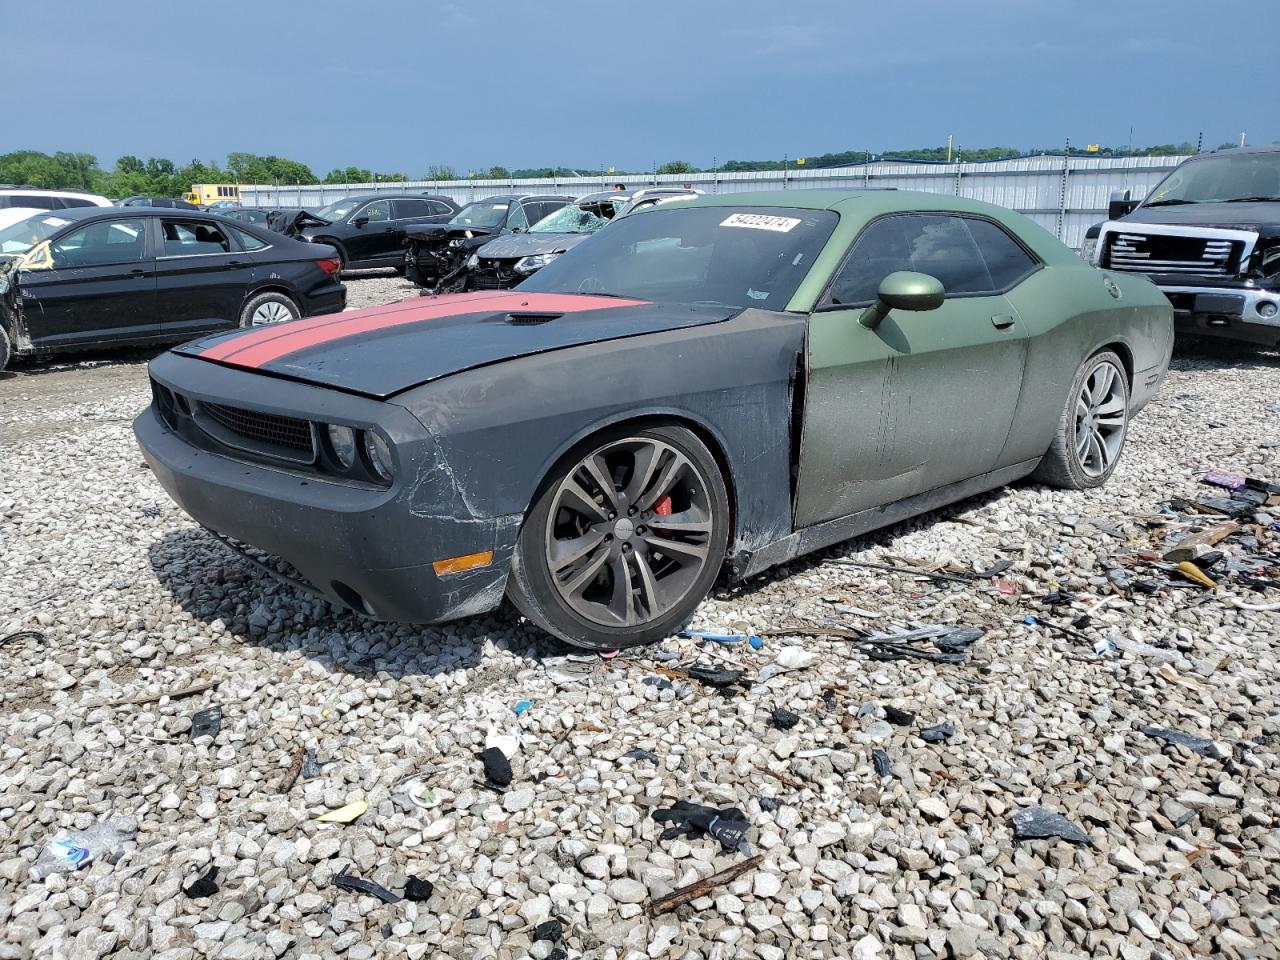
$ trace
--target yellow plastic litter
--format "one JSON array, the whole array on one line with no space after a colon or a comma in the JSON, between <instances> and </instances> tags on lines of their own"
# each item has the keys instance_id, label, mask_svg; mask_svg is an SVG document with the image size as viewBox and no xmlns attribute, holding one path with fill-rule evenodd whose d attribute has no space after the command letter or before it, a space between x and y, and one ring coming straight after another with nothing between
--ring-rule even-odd
<instances>
[{"instance_id":1,"label":"yellow plastic litter","mask_svg":"<svg viewBox=\"0 0 1280 960\"><path fill-rule=\"evenodd\" d=\"M1205 574L1201 569L1191 562L1185 561L1178 563L1176 568L1179 573L1186 578L1209 589L1216 587L1216 582Z\"/></svg>"},{"instance_id":2,"label":"yellow plastic litter","mask_svg":"<svg viewBox=\"0 0 1280 960\"><path fill-rule=\"evenodd\" d=\"M316 820L320 822L337 823L351 823L367 811L368 803L363 800L358 800L337 809L318 816Z\"/></svg>"}]
</instances>

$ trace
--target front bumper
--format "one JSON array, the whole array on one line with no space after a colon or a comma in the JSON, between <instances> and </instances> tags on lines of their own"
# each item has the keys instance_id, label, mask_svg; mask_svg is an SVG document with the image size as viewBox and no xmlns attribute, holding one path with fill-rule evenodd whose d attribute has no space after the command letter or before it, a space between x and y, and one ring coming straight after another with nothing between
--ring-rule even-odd
<instances>
[{"instance_id":1,"label":"front bumper","mask_svg":"<svg viewBox=\"0 0 1280 960\"><path fill-rule=\"evenodd\" d=\"M1226 337L1270 344L1280 341L1280 289L1268 289L1246 284L1240 281L1211 284L1200 282L1190 285L1186 283L1188 277L1169 278L1157 276L1151 278L1168 298L1175 311L1175 322L1179 332Z\"/></svg>"},{"instance_id":2,"label":"front bumper","mask_svg":"<svg viewBox=\"0 0 1280 960\"><path fill-rule=\"evenodd\" d=\"M284 416L306 415L319 421L375 424L395 442L398 477L389 490L325 479L308 468L261 462L251 456L203 442L163 421L154 403L135 419L134 433L155 476L176 503L202 526L286 560L307 582L334 604L377 619L414 623L442 622L493 610L501 601L520 517L483 517L472 514L435 440L408 411L396 405L224 368L202 360L165 354L151 363L152 379L182 395L207 402L230 403ZM491 550L494 558L486 567L445 577L435 575L434 561Z\"/></svg>"}]
</instances>

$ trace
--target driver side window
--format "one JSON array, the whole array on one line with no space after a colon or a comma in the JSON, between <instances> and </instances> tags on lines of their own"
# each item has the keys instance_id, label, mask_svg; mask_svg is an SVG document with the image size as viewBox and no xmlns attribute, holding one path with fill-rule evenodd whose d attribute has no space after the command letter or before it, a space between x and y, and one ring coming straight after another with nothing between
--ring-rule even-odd
<instances>
[{"instance_id":1,"label":"driver side window","mask_svg":"<svg viewBox=\"0 0 1280 960\"><path fill-rule=\"evenodd\" d=\"M144 259L145 237L145 224L139 219L97 222L68 234L52 244L50 249L52 263L55 268L72 268L138 261Z\"/></svg>"},{"instance_id":2,"label":"driver side window","mask_svg":"<svg viewBox=\"0 0 1280 960\"><path fill-rule=\"evenodd\" d=\"M376 222L391 220L390 205L389 201L379 200L367 204L359 213L358 216L367 218L371 222Z\"/></svg>"}]
</instances>

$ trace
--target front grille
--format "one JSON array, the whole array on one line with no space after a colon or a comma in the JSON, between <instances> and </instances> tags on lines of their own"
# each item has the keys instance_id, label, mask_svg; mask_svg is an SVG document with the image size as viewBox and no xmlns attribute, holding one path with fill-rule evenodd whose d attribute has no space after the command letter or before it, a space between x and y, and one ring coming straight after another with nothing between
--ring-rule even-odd
<instances>
[{"instance_id":1,"label":"front grille","mask_svg":"<svg viewBox=\"0 0 1280 960\"><path fill-rule=\"evenodd\" d=\"M1182 274L1206 276L1229 276L1235 273L1241 244L1229 239L1210 239L1187 236L1118 232L1108 236L1108 249L1104 265L1116 270L1160 275L1165 274Z\"/></svg>"},{"instance_id":2,"label":"front grille","mask_svg":"<svg viewBox=\"0 0 1280 960\"><path fill-rule=\"evenodd\" d=\"M201 402L193 405L195 419L204 431L216 440L238 449L300 463L312 463L316 458L313 425L305 420L215 403Z\"/></svg>"},{"instance_id":3,"label":"front grille","mask_svg":"<svg viewBox=\"0 0 1280 960\"><path fill-rule=\"evenodd\" d=\"M509 280L497 274L473 272L469 275L468 281L471 289L476 290L505 289L511 285Z\"/></svg>"}]
</instances>

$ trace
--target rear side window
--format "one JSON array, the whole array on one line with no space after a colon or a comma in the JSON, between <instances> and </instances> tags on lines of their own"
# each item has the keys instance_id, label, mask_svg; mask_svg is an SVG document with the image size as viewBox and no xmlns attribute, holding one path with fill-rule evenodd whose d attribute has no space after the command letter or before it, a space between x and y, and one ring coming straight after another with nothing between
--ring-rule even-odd
<instances>
[{"instance_id":1,"label":"rear side window","mask_svg":"<svg viewBox=\"0 0 1280 960\"><path fill-rule=\"evenodd\" d=\"M402 219L432 216L433 212L430 202L420 199L407 199L403 198L392 201L396 219Z\"/></svg>"},{"instance_id":2,"label":"rear side window","mask_svg":"<svg viewBox=\"0 0 1280 960\"><path fill-rule=\"evenodd\" d=\"M1007 290L1036 269L1038 262L1000 226L987 220L969 219L966 223L982 254L995 290Z\"/></svg>"},{"instance_id":3,"label":"rear side window","mask_svg":"<svg viewBox=\"0 0 1280 960\"><path fill-rule=\"evenodd\" d=\"M144 222L140 218L96 222L73 231L51 244L51 258L55 268L75 268L137 261L144 259L145 237Z\"/></svg>"},{"instance_id":4,"label":"rear side window","mask_svg":"<svg viewBox=\"0 0 1280 960\"><path fill-rule=\"evenodd\" d=\"M243 250L248 251L260 250L265 248L270 245L265 241L239 228L233 227L227 228L238 239Z\"/></svg>"},{"instance_id":5,"label":"rear side window","mask_svg":"<svg viewBox=\"0 0 1280 960\"><path fill-rule=\"evenodd\" d=\"M165 219L162 224L162 231L164 239L164 256L181 256L204 255L226 253L231 251L231 243L221 227L205 221L173 220Z\"/></svg>"},{"instance_id":6,"label":"rear side window","mask_svg":"<svg viewBox=\"0 0 1280 960\"><path fill-rule=\"evenodd\" d=\"M447 215L452 216L457 210L444 203L432 200L428 201L433 215Z\"/></svg>"},{"instance_id":7,"label":"rear side window","mask_svg":"<svg viewBox=\"0 0 1280 960\"><path fill-rule=\"evenodd\" d=\"M93 202L83 198L75 197L62 197L61 200L64 208L78 208L96 206Z\"/></svg>"},{"instance_id":8,"label":"rear side window","mask_svg":"<svg viewBox=\"0 0 1280 960\"><path fill-rule=\"evenodd\" d=\"M378 200L366 204L363 209L359 212L358 217L362 217L366 218L371 222L377 222L386 221L392 219L390 202L386 200Z\"/></svg>"},{"instance_id":9,"label":"rear side window","mask_svg":"<svg viewBox=\"0 0 1280 960\"><path fill-rule=\"evenodd\" d=\"M5 194L0 196L0 208L9 208L14 207L47 210L61 209L62 205L57 198L45 195Z\"/></svg>"}]
</instances>

